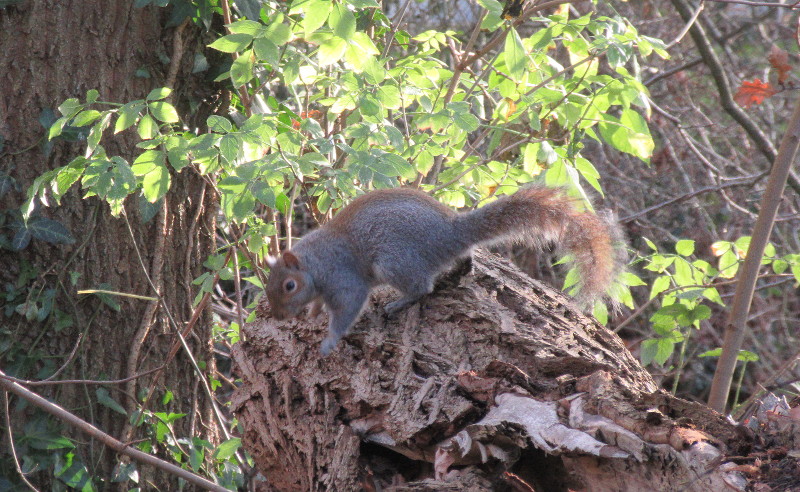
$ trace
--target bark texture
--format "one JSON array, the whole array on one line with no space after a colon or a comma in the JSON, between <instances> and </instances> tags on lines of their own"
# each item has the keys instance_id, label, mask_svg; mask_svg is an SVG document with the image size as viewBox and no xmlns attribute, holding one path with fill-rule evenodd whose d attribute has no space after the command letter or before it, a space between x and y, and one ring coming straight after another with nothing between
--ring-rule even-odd
<instances>
[{"instance_id":1,"label":"bark texture","mask_svg":"<svg viewBox=\"0 0 800 492\"><path fill-rule=\"evenodd\" d=\"M274 490L565 490L723 490L719 486L739 486L740 476L717 469L721 452L746 445L747 439L719 415L702 406L680 401L658 391L653 381L614 334L575 310L564 296L533 281L497 256L477 253L472 274L444 280L445 287L390 321L381 316L382 305L398 296L389 290L377 292L363 317L330 357L322 358L317 351L325 333L325 318L276 323L263 305L259 320L243 329L247 340L235 346L234 359L244 383L233 396L233 408L245 430L243 443Z\"/></svg>"},{"instance_id":2,"label":"bark texture","mask_svg":"<svg viewBox=\"0 0 800 492\"><path fill-rule=\"evenodd\" d=\"M172 176L173 187L159 213L146 223L141 218L136 197L129 198L125 207L133 229L133 239L123 219L110 217L108 206L95 199L83 199L77 184L64 198L60 207L42 208L41 215L60 221L78 241L72 245L55 245L35 240L22 252L3 251L0 257L0 281L21 289L33 298L48 288L57 289L56 308L73 319L72 327L56 329L53 317L41 322L12 318L12 346L5 345L0 358L23 352L31 357L27 361L0 359L8 371L19 377L36 379L45 359L57 367L65 362L79 335L83 336L75 356L58 379L121 379L162 364L175 338L163 308L167 307L181 327L191 315L192 284L213 246L216 201L200 177L188 169ZM165 85L170 66L177 68L173 103L181 110L192 99L199 103L191 70L193 53L202 46L198 30L183 29L176 44L175 27L166 27L167 10L153 7L137 9L131 1L28 0L0 10L0 134L4 143L0 156L0 171L13 179L14 187L0 194L0 212L8 213L23 204L25 188L42 172L65 164L85 151L85 142L71 143L59 139L48 145L40 118L70 97L84 100L87 89L98 89L101 101L124 102L145 97L151 89ZM180 354L168 369L168 382L153 376L109 388L112 396L129 411L135 407L136 399L152 385L171 388L176 397L169 406L150 406L154 410L189 414L177 423L177 433L215 441L217 432L207 399L202 396L197 376ZM124 436L127 418L96 402L96 386L68 385L37 390L119 439L141 439L141 430ZM150 296L155 295L138 260L134 240L149 275L164 298L164 305L117 297L122 309L114 311L95 296L77 296L76 290L104 287L111 290ZM119 458L93 442L78 449L79 457L98 476L108 479ZM110 128L101 143L110 155L120 155L130 162L137 154L135 128L112 137ZM197 358L209 362L209 371L214 370L210 340L210 315L204 315L195 329L196 337L188 340ZM150 479L167 490L174 487L140 469L142 483ZM15 412L18 430L30 416ZM33 277L24 277L25 265L33 267ZM138 69L146 69L150 78L135 76ZM183 48L176 59L171 59L176 46ZM9 238L14 232L6 227L1 232Z\"/></svg>"}]
</instances>

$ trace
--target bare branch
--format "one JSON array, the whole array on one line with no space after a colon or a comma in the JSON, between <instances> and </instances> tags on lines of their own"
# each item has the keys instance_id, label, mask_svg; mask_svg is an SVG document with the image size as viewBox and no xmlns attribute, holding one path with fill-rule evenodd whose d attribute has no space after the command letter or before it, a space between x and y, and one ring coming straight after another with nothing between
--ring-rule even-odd
<instances>
[{"instance_id":1,"label":"bare branch","mask_svg":"<svg viewBox=\"0 0 800 492\"><path fill-rule=\"evenodd\" d=\"M118 453L128 456L141 463L148 464L168 473L181 478L192 484L207 490L218 492L228 492L226 489L200 476L127 445L109 435L61 407L49 401L15 382L10 381L4 372L0 370L0 387L15 394L21 398L95 438Z\"/></svg>"},{"instance_id":2,"label":"bare branch","mask_svg":"<svg viewBox=\"0 0 800 492\"><path fill-rule=\"evenodd\" d=\"M754 227L752 238L741 272L734 299L726 327L722 352L714 375L709 398L709 406L722 413L725 409L738 356L746 331L747 315L750 309L763 254L769 239L792 165L795 161L800 145L800 102L799 100L788 124L766 186L761 203L759 216Z\"/></svg>"}]
</instances>

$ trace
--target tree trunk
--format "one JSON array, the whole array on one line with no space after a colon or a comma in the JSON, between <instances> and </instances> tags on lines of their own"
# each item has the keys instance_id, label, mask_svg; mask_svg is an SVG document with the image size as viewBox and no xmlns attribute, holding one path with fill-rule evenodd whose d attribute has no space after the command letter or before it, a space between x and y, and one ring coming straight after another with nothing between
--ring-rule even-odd
<instances>
[{"instance_id":1,"label":"tree trunk","mask_svg":"<svg viewBox=\"0 0 800 492\"><path fill-rule=\"evenodd\" d=\"M4 251L0 259L0 281L17 289L5 299L6 315L11 315L12 343L3 347L0 362L11 375L38 380L63 364L82 334L75 356L57 379L122 379L162 364L176 337L166 317L166 308L182 328L192 313L192 279L198 275L213 246L216 200L198 175L187 169L172 177L172 188L156 217L143 222L136 198L128 198L125 209L133 231L131 235L124 219L110 217L108 206L94 198L84 199L77 185L65 196L60 207L42 208L41 215L61 222L78 241L68 245L55 245L35 240L22 252ZM179 111L193 98L202 99L191 76L192 54L203 47L197 30L167 27L167 10L153 7L135 8L132 1L28 0L0 9L0 88L0 134L5 143L0 153L0 172L13 178L16 188L0 196L0 213L10 224L12 211L23 203L25 189L43 172L65 164L85 150L85 142L46 141L47 131L38 120L70 96L85 100L87 89L98 89L101 101L124 102L145 97L151 89L166 85L170 67L177 68L173 100ZM153 374L123 385L108 386L109 393L130 415L150 386L157 385L156 397L146 404L150 410L188 414L176 422L175 434L217 441L217 425L211 417L210 402L202 394L199 379L181 352L167 369L169 379ZM119 439L139 440L146 436L141 427L132 433L125 432L128 418L97 402L98 385L39 386L37 390ZM107 481L120 458L91 441L76 453L95 475ZM115 311L96 296L77 296L77 290L103 288L126 293L155 296L148 274L164 298L162 304L116 296L121 309ZM206 312L188 341L196 358L206 362L209 373L215 369L210 343L210 314ZM56 289L54 314L41 322L13 314L15 306L36 300L48 289ZM114 137L109 129L101 143L110 155L120 155L130 162L140 151L133 146L139 140L133 128ZM175 483L140 469L140 485L149 480L163 490L175 488ZM29 412L13 412L18 433L34 416ZM175 393L171 403L161 404L166 389ZM6 227L1 231L9 239L14 231ZM137 76L137 70L146 70L150 77ZM164 57L178 56L165 64Z\"/></svg>"},{"instance_id":2,"label":"tree trunk","mask_svg":"<svg viewBox=\"0 0 800 492\"><path fill-rule=\"evenodd\" d=\"M328 358L317 353L325 332L325 319L277 323L270 319L265 305L260 311L260 319L243 330L247 340L234 346L234 359L244 384L233 395L232 406L244 428L243 444L274 490L614 490L736 490L744 483L736 473L717 468L722 451L740 452L749 443L734 426L704 406L681 401L659 391L648 373L636 362L616 335L579 313L564 296L529 279L509 263L494 256L477 253L472 274L445 281L446 286L392 320L383 319L380 307L398 294L380 290L357 325Z\"/></svg>"}]
</instances>

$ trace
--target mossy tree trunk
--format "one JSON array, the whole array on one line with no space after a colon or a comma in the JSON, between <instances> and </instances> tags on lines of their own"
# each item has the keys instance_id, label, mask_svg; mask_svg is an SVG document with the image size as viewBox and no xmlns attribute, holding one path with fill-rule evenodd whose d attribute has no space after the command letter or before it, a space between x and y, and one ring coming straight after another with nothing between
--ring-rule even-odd
<instances>
[{"instance_id":1,"label":"mossy tree trunk","mask_svg":"<svg viewBox=\"0 0 800 492\"><path fill-rule=\"evenodd\" d=\"M138 201L129 197L125 209L132 232L123 218L112 218L107 205L94 198L84 199L77 185L65 196L60 207L40 208L39 215L61 222L77 241L71 244L53 244L34 239L23 252L1 251L0 278L6 288L4 327L10 340L0 351L0 366L20 378L39 379L65 363L77 343L75 355L57 379L122 379L162 364L176 337L166 315L167 309L182 328L192 313L192 281L202 270L202 263L213 249L216 207L215 197L201 177L188 168L172 176L172 188L154 217L145 220ZM130 0L26 0L0 9L0 132L4 144L0 154L0 181L13 186L0 187L0 209L6 222L1 232L9 242L14 235L12 211L24 203L24 190L43 172L65 164L84 151L86 142L48 141L41 121L51 121L58 105L69 97L85 99L87 90L98 89L101 101L122 102L143 98L154 88L172 84L172 102L184 116L189 105L203 106L200 80L191 74L193 54L203 48L199 30L189 25L168 26L168 10L154 7L135 8ZM143 428L129 430L127 417L98 402L98 388L105 390L130 413L152 385L158 387L148 409L188 414L175 423L178 436L195 436L214 442L219 438L208 400L202 393L198 377L181 352L165 371L170 377L150 375L125 384L109 386L74 384L35 389L119 439L137 440L148 437ZM92 441L78 448L78 455L95 475L108 480L119 457ZM188 342L196 358L206 362L208 372L214 369L210 338L210 313L203 314ZM119 155L131 162L137 154L135 128L114 136L109 128L101 143L110 155ZM163 304L117 296L118 311L96 296L77 296L77 290L99 288L155 297L150 280L163 297ZM41 302L51 288L56 293L52 314L42 321L27 319L13 310L26 302ZM141 469L140 485L151 479L162 491L174 488L175 484ZM29 411L12 411L17 431L21 432L35 415ZM175 399L163 405L161 395L172 390Z\"/></svg>"}]
</instances>

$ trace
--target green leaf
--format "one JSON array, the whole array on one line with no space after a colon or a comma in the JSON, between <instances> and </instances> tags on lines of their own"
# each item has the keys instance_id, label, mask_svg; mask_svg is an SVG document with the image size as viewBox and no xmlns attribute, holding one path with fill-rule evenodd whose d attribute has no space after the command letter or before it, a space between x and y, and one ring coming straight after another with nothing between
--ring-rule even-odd
<instances>
[{"instance_id":1,"label":"green leaf","mask_svg":"<svg viewBox=\"0 0 800 492\"><path fill-rule=\"evenodd\" d=\"M466 132L471 132L477 129L479 125L479 121L476 116L466 111L452 111L453 120L457 127Z\"/></svg>"},{"instance_id":2,"label":"green leaf","mask_svg":"<svg viewBox=\"0 0 800 492\"><path fill-rule=\"evenodd\" d=\"M268 40L279 46L283 45L290 41L292 37L291 30L288 25L282 23L276 20L266 28L263 34L263 38Z\"/></svg>"},{"instance_id":3,"label":"green leaf","mask_svg":"<svg viewBox=\"0 0 800 492\"><path fill-rule=\"evenodd\" d=\"M253 77L253 73L255 58L253 50L247 50L240 55L233 63L231 67L230 74L231 79L236 86L241 86L247 84Z\"/></svg>"},{"instance_id":4,"label":"green leaf","mask_svg":"<svg viewBox=\"0 0 800 492\"><path fill-rule=\"evenodd\" d=\"M61 117L54 122L49 128L48 135L48 139L51 140L61 135L62 132L68 121L68 117Z\"/></svg>"},{"instance_id":5,"label":"green leaf","mask_svg":"<svg viewBox=\"0 0 800 492\"><path fill-rule=\"evenodd\" d=\"M691 312L691 318L695 321L699 321L711 318L712 311L707 305L700 304L694 308Z\"/></svg>"},{"instance_id":6,"label":"green leaf","mask_svg":"<svg viewBox=\"0 0 800 492\"><path fill-rule=\"evenodd\" d=\"M106 113L91 129L87 138L87 153L90 154L94 152L98 145L102 137L103 132L107 128L111 118L111 113Z\"/></svg>"},{"instance_id":7,"label":"green leaf","mask_svg":"<svg viewBox=\"0 0 800 492\"><path fill-rule=\"evenodd\" d=\"M632 151L632 154L642 159L646 159L651 156L654 148L654 142L651 136L646 122L640 114L631 108L623 109L620 119L620 122L626 127L630 129L628 137Z\"/></svg>"},{"instance_id":8,"label":"green leaf","mask_svg":"<svg viewBox=\"0 0 800 492\"><path fill-rule=\"evenodd\" d=\"M79 101L78 99L73 98L69 98L62 103L57 109L68 119L70 119L83 109L83 105Z\"/></svg>"},{"instance_id":9,"label":"green leaf","mask_svg":"<svg viewBox=\"0 0 800 492\"><path fill-rule=\"evenodd\" d=\"M675 249L677 253L683 256L689 256L693 254L695 246L695 241L691 240L681 240L676 243Z\"/></svg>"},{"instance_id":10,"label":"green leaf","mask_svg":"<svg viewBox=\"0 0 800 492\"><path fill-rule=\"evenodd\" d=\"M277 65L279 63L280 51L277 45L269 39L263 38L254 39L253 48L254 52L257 59L265 61L273 65Z\"/></svg>"},{"instance_id":11,"label":"green leaf","mask_svg":"<svg viewBox=\"0 0 800 492\"><path fill-rule=\"evenodd\" d=\"M101 112L94 110L85 110L77 114L72 122L72 126L79 127L87 126L96 120L101 116Z\"/></svg>"},{"instance_id":12,"label":"green leaf","mask_svg":"<svg viewBox=\"0 0 800 492\"><path fill-rule=\"evenodd\" d=\"M148 104L150 111L155 118L165 123L175 123L179 121L179 118L176 109L170 103L163 101L156 101Z\"/></svg>"},{"instance_id":13,"label":"green leaf","mask_svg":"<svg viewBox=\"0 0 800 492\"><path fill-rule=\"evenodd\" d=\"M654 361L658 364L663 366L672 354L674 350L675 343L671 340L666 338L659 338L655 339L650 339L642 341L641 354L642 364L647 365Z\"/></svg>"},{"instance_id":14,"label":"green leaf","mask_svg":"<svg viewBox=\"0 0 800 492\"><path fill-rule=\"evenodd\" d=\"M698 357L717 357L721 356L722 350L720 347L698 354Z\"/></svg>"},{"instance_id":15,"label":"green leaf","mask_svg":"<svg viewBox=\"0 0 800 492\"><path fill-rule=\"evenodd\" d=\"M304 18L301 24L307 36L311 34L324 25L328 19L333 6L332 2L324 0L320 1L314 1L303 4L302 8L304 11ZM296 1L292 5L292 10L294 10Z\"/></svg>"},{"instance_id":16,"label":"green leaf","mask_svg":"<svg viewBox=\"0 0 800 492\"><path fill-rule=\"evenodd\" d=\"M253 37L257 37L261 32L263 28L262 24L253 20L249 20L241 19L243 20L238 20L228 25L230 32L236 34L245 34L249 35Z\"/></svg>"},{"instance_id":17,"label":"green leaf","mask_svg":"<svg viewBox=\"0 0 800 492\"><path fill-rule=\"evenodd\" d=\"M504 52L504 57L509 76L516 82L520 82L525 74L527 67L528 58L525 48L519 35L515 28L511 27L505 41Z\"/></svg>"},{"instance_id":18,"label":"green leaf","mask_svg":"<svg viewBox=\"0 0 800 492\"><path fill-rule=\"evenodd\" d=\"M46 420L42 418L36 418L26 423L23 429L23 433L22 442L34 449L43 450L69 449L73 449L75 446L69 439L50 430Z\"/></svg>"},{"instance_id":19,"label":"green leaf","mask_svg":"<svg viewBox=\"0 0 800 492\"><path fill-rule=\"evenodd\" d=\"M239 11L245 16L250 19L254 20L259 19L260 14L262 5L262 0L234 0L234 4ZM209 2L209 4L216 5L216 3Z\"/></svg>"},{"instance_id":20,"label":"green leaf","mask_svg":"<svg viewBox=\"0 0 800 492\"><path fill-rule=\"evenodd\" d=\"M140 116L140 101L134 101L126 104L119 109L117 113L118 115L115 125L114 134L116 134L127 129L133 125Z\"/></svg>"},{"instance_id":21,"label":"green leaf","mask_svg":"<svg viewBox=\"0 0 800 492\"><path fill-rule=\"evenodd\" d=\"M666 291L670 286L670 276L663 275L656 278L656 279L653 283L649 299L653 299L655 297L660 293Z\"/></svg>"},{"instance_id":22,"label":"green leaf","mask_svg":"<svg viewBox=\"0 0 800 492\"><path fill-rule=\"evenodd\" d=\"M131 167L134 174L142 179L143 194L150 203L154 203L166 194L170 187L171 179L168 169L165 164L165 156L164 152L155 150L148 150L142 154L136 159Z\"/></svg>"},{"instance_id":23,"label":"green leaf","mask_svg":"<svg viewBox=\"0 0 800 492\"><path fill-rule=\"evenodd\" d=\"M253 35L242 33L237 34L230 34L218 39L209 45L210 47L223 52L229 53L240 52L246 49L253 40Z\"/></svg>"},{"instance_id":24,"label":"green leaf","mask_svg":"<svg viewBox=\"0 0 800 492\"><path fill-rule=\"evenodd\" d=\"M344 3L335 3L329 17L328 22L329 26L332 28L334 35L347 41L351 39L356 29L356 20L353 14Z\"/></svg>"},{"instance_id":25,"label":"green leaf","mask_svg":"<svg viewBox=\"0 0 800 492\"><path fill-rule=\"evenodd\" d=\"M128 416L126 410L115 400L111 397L107 389L101 387L96 390L96 394L98 402L99 403L122 415Z\"/></svg>"},{"instance_id":26,"label":"green leaf","mask_svg":"<svg viewBox=\"0 0 800 492\"><path fill-rule=\"evenodd\" d=\"M146 100L149 101L154 101L166 98L171 94L172 90L166 87L162 87L154 89L147 95Z\"/></svg>"},{"instance_id":27,"label":"green leaf","mask_svg":"<svg viewBox=\"0 0 800 492\"><path fill-rule=\"evenodd\" d=\"M144 140L148 140L154 138L158 133L158 128L156 123L154 119L149 115L144 115L140 120L137 130L140 137Z\"/></svg>"},{"instance_id":28,"label":"green leaf","mask_svg":"<svg viewBox=\"0 0 800 492\"><path fill-rule=\"evenodd\" d=\"M207 120L207 125L210 130L219 133L228 133L232 131L232 123L226 118L221 116L215 115L210 115Z\"/></svg>"},{"instance_id":29,"label":"green leaf","mask_svg":"<svg viewBox=\"0 0 800 492\"><path fill-rule=\"evenodd\" d=\"M737 356L737 360L741 361L750 362L755 362L759 360L759 356L752 352L745 350L740 350Z\"/></svg>"},{"instance_id":30,"label":"green leaf","mask_svg":"<svg viewBox=\"0 0 800 492\"><path fill-rule=\"evenodd\" d=\"M330 65L340 60L344 55L348 45L344 39L335 36L326 39L319 44L318 56L320 65L325 66Z\"/></svg>"},{"instance_id":31,"label":"green leaf","mask_svg":"<svg viewBox=\"0 0 800 492\"><path fill-rule=\"evenodd\" d=\"M496 0L477 0L477 3L488 11L499 16L501 15L503 8L502 4Z\"/></svg>"},{"instance_id":32,"label":"green leaf","mask_svg":"<svg viewBox=\"0 0 800 492\"><path fill-rule=\"evenodd\" d=\"M232 438L221 443L216 449L213 454L214 458L221 461L226 461L232 457L238 450L241 446L241 438Z\"/></svg>"}]
</instances>

